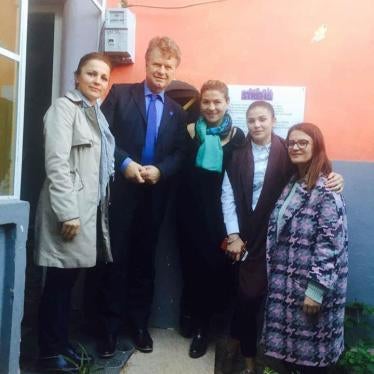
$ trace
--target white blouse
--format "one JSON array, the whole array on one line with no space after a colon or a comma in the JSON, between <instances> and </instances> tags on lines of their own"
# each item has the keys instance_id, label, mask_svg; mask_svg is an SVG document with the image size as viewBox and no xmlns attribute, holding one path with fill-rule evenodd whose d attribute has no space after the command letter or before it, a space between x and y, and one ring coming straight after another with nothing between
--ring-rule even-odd
<instances>
[{"instance_id":1,"label":"white blouse","mask_svg":"<svg viewBox=\"0 0 374 374\"><path fill-rule=\"evenodd\" d=\"M270 151L271 143L264 145L258 145L252 142L252 152L254 163L254 174L252 190L253 191L252 198L252 209L255 209L259 199L263 186ZM225 172L223 181L221 198L222 208L227 234L239 233L239 228L233 191L227 172Z\"/></svg>"}]
</instances>

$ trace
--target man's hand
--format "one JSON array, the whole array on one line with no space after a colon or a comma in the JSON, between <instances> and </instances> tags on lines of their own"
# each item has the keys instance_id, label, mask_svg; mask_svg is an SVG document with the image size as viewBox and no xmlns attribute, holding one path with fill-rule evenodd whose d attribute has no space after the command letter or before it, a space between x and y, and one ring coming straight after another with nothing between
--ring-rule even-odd
<instances>
[{"instance_id":1,"label":"man's hand","mask_svg":"<svg viewBox=\"0 0 374 374\"><path fill-rule=\"evenodd\" d=\"M160 175L160 170L156 167L152 165L145 165L141 174L142 178L144 179L146 183L151 184L156 184L160 179L161 173Z\"/></svg>"},{"instance_id":2,"label":"man's hand","mask_svg":"<svg viewBox=\"0 0 374 374\"><path fill-rule=\"evenodd\" d=\"M139 183L140 184L145 182L145 181L142 175L145 171L145 168L141 165L134 161L131 161L125 169L123 174L125 178L135 183Z\"/></svg>"},{"instance_id":3,"label":"man's hand","mask_svg":"<svg viewBox=\"0 0 374 374\"><path fill-rule=\"evenodd\" d=\"M244 243L238 234L232 234L228 235L228 241L226 253L235 262L240 260L241 253L244 245Z\"/></svg>"},{"instance_id":4,"label":"man's hand","mask_svg":"<svg viewBox=\"0 0 374 374\"><path fill-rule=\"evenodd\" d=\"M71 241L80 231L80 222L79 218L75 219L74 219L66 221L62 223L61 234L64 240L69 241Z\"/></svg>"},{"instance_id":5,"label":"man's hand","mask_svg":"<svg viewBox=\"0 0 374 374\"><path fill-rule=\"evenodd\" d=\"M304 300L303 309L304 313L311 315L317 314L320 310L321 306L322 305L317 302L306 296L305 296Z\"/></svg>"},{"instance_id":6,"label":"man's hand","mask_svg":"<svg viewBox=\"0 0 374 374\"><path fill-rule=\"evenodd\" d=\"M328 175L328 179L325 185L326 188L335 192L340 193L343 191L344 183L344 178L340 174L333 172L332 172Z\"/></svg>"}]
</instances>

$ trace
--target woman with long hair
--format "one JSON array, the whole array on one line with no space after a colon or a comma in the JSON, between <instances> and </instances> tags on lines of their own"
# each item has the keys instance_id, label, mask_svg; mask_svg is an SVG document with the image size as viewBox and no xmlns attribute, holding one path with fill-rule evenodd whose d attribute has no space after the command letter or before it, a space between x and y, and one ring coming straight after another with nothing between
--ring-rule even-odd
<instances>
[{"instance_id":1,"label":"woman with long hair","mask_svg":"<svg viewBox=\"0 0 374 374\"><path fill-rule=\"evenodd\" d=\"M347 244L347 220L343 196L326 188L325 183L331 170L331 164L327 156L323 137L319 128L312 123L300 123L290 128L286 141L289 157L297 169L276 203L270 219L267 242L267 263L268 287L263 336L265 354L283 361L286 365L290 373L297 372L305 374L327 374L328 367L337 361L344 348L344 310L346 294L348 266Z\"/></svg>"}]
</instances>

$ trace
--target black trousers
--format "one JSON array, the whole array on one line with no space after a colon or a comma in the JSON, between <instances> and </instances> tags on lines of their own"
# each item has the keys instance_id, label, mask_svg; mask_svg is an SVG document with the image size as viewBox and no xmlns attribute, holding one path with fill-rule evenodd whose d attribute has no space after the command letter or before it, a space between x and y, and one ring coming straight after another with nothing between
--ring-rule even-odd
<instances>
[{"instance_id":1,"label":"black trousers","mask_svg":"<svg viewBox=\"0 0 374 374\"><path fill-rule=\"evenodd\" d=\"M235 292L234 281L235 269L228 258L220 248L222 241L226 235L225 229L221 212L220 199L220 177L219 173L212 180L212 175L197 170L193 173L186 173L177 193L177 204L176 225L183 284L181 299L181 316L190 316L196 328L203 328L207 327L212 316L227 309L231 304Z\"/></svg>"},{"instance_id":2,"label":"black trousers","mask_svg":"<svg viewBox=\"0 0 374 374\"><path fill-rule=\"evenodd\" d=\"M69 330L69 322L71 295L72 289L78 276L80 269L69 269L48 267L46 274L45 285L43 291L39 308L38 340L40 356L49 356L61 353L69 344L68 334Z\"/></svg>"},{"instance_id":3,"label":"black trousers","mask_svg":"<svg viewBox=\"0 0 374 374\"><path fill-rule=\"evenodd\" d=\"M100 313L104 333L117 334L122 322L126 318L134 328L146 328L150 316L154 290L155 266L155 253L161 225L165 214L167 202L167 193L160 194L159 186L137 185L128 185L123 191L114 190L110 214L111 239L114 263L109 265L103 265L100 276L104 283Z\"/></svg>"},{"instance_id":4,"label":"black trousers","mask_svg":"<svg viewBox=\"0 0 374 374\"><path fill-rule=\"evenodd\" d=\"M181 301L181 310L182 314L190 316L196 328L203 328L208 327L210 319L215 313L219 313L226 309L231 303L234 288L233 273L233 268L228 260L219 248L219 243L207 243L212 253L210 257L201 253L205 250L204 243L200 240L200 246L192 244L192 246L185 236L184 240L180 240L181 265L183 278L183 285Z\"/></svg>"},{"instance_id":5,"label":"black trousers","mask_svg":"<svg viewBox=\"0 0 374 374\"><path fill-rule=\"evenodd\" d=\"M231 327L231 337L240 341L241 349L243 356L248 357L255 357L257 353L257 345L258 335L261 330L262 318L263 312L264 296L245 300L238 298L235 307Z\"/></svg>"}]
</instances>

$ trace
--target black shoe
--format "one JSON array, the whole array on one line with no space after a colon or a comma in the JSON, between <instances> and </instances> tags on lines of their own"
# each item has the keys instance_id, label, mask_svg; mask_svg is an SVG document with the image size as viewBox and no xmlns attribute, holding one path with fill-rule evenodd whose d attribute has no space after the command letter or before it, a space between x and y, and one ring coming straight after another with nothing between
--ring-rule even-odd
<instances>
[{"instance_id":1,"label":"black shoe","mask_svg":"<svg viewBox=\"0 0 374 374\"><path fill-rule=\"evenodd\" d=\"M153 341L147 329L136 329L134 332L133 339L135 348L140 351L144 353L149 353L153 351Z\"/></svg>"},{"instance_id":2,"label":"black shoe","mask_svg":"<svg viewBox=\"0 0 374 374\"><path fill-rule=\"evenodd\" d=\"M65 358L63 354L57 354L59 355L40 357L38 361L38 369L41 371L56 372L60 372L77 373L79 370L79 363L74 363Z\"/></svg>"},{"instance_id":3,"label":"black shoe","mask_svg":"<svg viewBox=\"0 0 374 374\"><path fill-rule=\"evenodd\" d=\"M110 358L114 356L116 351L117 339L118 338L114 335L112 334L108 334L104 336L99 340L98 340L96 349L98 354L101 358Z\"/></svg>"},{"instance_id":4,"label":"black shoe","mask_svg":"<svg viewBox=\"0 0 374 374\"><path fill-rule=\"evenodd\" d=\"M190 346L189 355L192 358L197 358L202 357L206 353L208 346L208 337L206 332L202 329L197 329L197 330L193 338Z\"/></svg>"},{"instance_id":5,"label":"black shoe","mask_svg":"<svg viewBox=\"0 0 374 374\"><path fill-rule=\"evenodd\" d=\"M81 364L90 364L94 362L93 356L91 356L83 347L75 346L71 345L73 344L69 344L69 346L62 351L61 354L65 357L67 357L80 365Z\"/></svg>"},{"instance_id":6,"label":"black shoe","mask_svg":"<svg viewBox=\"0 0 374 374\"><path fill-rule=\"evenodd\" d=\"M180 317L180 329L179 331L181 336L185 337L186 338L192 338L193 336L193 321L191 316L187 314L182 314Z\"/></svg>"}]
</instances>

